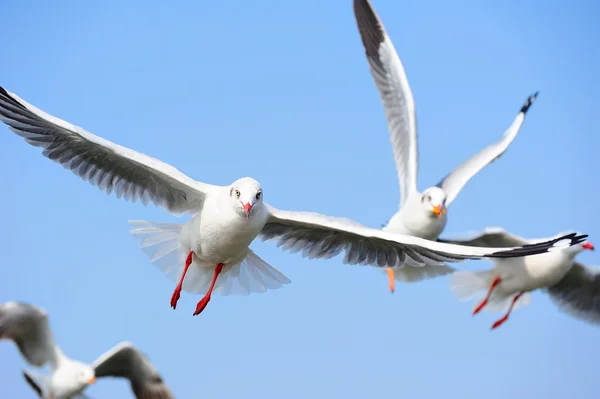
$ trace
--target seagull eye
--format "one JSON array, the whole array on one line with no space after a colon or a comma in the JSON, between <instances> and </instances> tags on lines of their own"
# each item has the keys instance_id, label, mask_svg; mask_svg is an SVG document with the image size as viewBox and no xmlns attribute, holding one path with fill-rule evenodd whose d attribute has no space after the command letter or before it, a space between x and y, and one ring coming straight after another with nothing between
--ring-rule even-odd
<instances>
[{"instance_id":1,"label":"seagull eye","mask_svg":"<svg viewBox=\"0 0 600 399\"><path fill-rule=\"evenodd\" d=\"M261 196L262 192L260 191L258 191L256 195L256 199L259 200Z\"/></svg>"},{"instance_id":2,"label":"seagull eye","mask_svg":"<svg viewBox=\"0 0 600 399\"><path fill-rule=\"evenodd\" d=\"M422 203L426 200L430 202L431 202L431 196L429 195L424 195L422 198Z\"/></svg>"},{"instance_id":3,"label":"seagull eye","mask_svg":"<svg viewBox=\"0 0 600 399\"><path fill-rule=\"evenodd\" d=\"M236 198L239 198L240 196L240 191L236 189L235 192Z\"/></svg>"}]
</instances>

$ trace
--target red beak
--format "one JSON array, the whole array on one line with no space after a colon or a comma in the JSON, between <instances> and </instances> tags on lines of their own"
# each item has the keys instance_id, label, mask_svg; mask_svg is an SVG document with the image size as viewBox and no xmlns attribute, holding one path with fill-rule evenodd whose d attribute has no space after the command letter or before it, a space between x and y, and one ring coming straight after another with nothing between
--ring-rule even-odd
<instances>
[{"instance_id":1,"label":"red beak","mask_svg":"<svg viewBox=\"0 0 600 399\"><path fill-rule=\"evenodd\" d=\"M252 208L252 205L249 203L245 203L247 204L243 204L243 208L245 213L247 217L249 217L249 213Z\"/></svg>"},{"instance_id":2,"label":"red beak","mask_svg":"<svg viewBox=\"0 0 600 399\"><path fill-rule=\"evenodd\" d=\"M584 244L583 244L582 248L589 250L590 250L594 251L595 249L593 245L591 243L587 242Z\"/></svg>"}]
</instances>

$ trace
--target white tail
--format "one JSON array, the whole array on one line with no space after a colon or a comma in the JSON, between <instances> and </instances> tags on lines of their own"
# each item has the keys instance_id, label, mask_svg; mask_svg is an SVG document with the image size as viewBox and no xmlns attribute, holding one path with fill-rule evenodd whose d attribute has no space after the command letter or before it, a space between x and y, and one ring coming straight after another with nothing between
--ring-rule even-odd
<instances>
[{"instance_id":1,"label":"white tail","mask_svg":"<svg viewBox=\"0 0 600 399\"><path fill-rule=\"evenodd\" d=\"M474 272L464 271L456 271L450 277L450 288L460 301L467 301L473 298L483 290L480 300L483 300L486 293L492 283L495 274L490 271L478 271ZM493 292L486 305L482 310L489 312L503 312L507 310L511 300L517 294L506 296L498 286ZM528 305L531 300L531 296L529 292L524 292L514 305L513 312L520 307ZM474 304L474 308L478 306L480 302L476 301Z\"/></svg>"},{"instance_id":2,"label":"white tail","mask_svg":"<svg viewBox=\"0 0 600 399\"><path fill-rule=\"evenodd\" d=\"M394 268L394 279L397 281L401 281L406 283L410 283L423 280L424 279L429 279L447 275L453 272L455 269L444 264L439 266L437 265L417 267L413 267L406 265L400 268Z\"/></svg>"},{"instance_id":3,"label":"white tail","mask_svg":"<svg viewBox=\"0 0 600 399\"><path fill-rule=\"evenodd\" d=\"M467 301L471 299L481 291L483 291L487 289L491 283L491 271L479 271L475 272L465 271L455 271L450 277L450 288L460 301Z\"/></svg>"},{"instance_id":4,"label":"white tail","mask_svg":"<svg viewBox=\"0 0 600 399\"><path fill-rule=\"evenodd\" d=\"M180 235L184 225L173 223L159 223L144 221L128 221L132 227L131 234L140 242L140 247L149 258L151 263L156 266L173 282L177 283L183 271L183 267L189 251L181 242ZM291 283L289 279L257 256L254 252L250 251L245 260L235 265L226 265L217 279L213 293L223 295L246 295L279 288L286 284ZM214 273L214 265L199 264L196 257L188 270L182 287L184 291L195 294L204 293L208 290Z\"/></svg>"},{"instance_id":5,"label":"white tail","mask_svg":"<svg viewBox=\"0 0 600 399\"><path fill-rule=\"evenodd\" d=\"M28 370L22 370L23 376L31 388L37 393L40 398L46 398L51 397L52 391L51 386L50 377Z\"/></svg>"}]
</instances>

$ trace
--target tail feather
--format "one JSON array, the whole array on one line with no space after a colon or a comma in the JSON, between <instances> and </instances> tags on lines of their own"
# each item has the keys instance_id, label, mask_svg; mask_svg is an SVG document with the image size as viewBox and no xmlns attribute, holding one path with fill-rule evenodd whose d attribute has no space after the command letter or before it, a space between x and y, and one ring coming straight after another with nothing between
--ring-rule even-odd
<instances>
[{"instance_id":1,"label":"tail feather","mask_svg":"<svg viewBox=\"0 0 600 399\"><path fill-rule=\"evenodd\" d=\"M476 296L479 292L487 289L491 283L491 271L478 271L474 272L466 271L455 271L450 277L450 288L460 301L467 301Z\"/></svg>"},{"instance_id":2,"label":"tail feather","mask_svg":"<svg viewBox=\"0 0 600 399\"><path fill-rule=\"evenodd\" d=\"M128 222L133 228L130 232L138 241L142 250L148 257L151 263L160 269L172 281L177 282L183 267L186 255L185 249L181 243L180 239L180 235L183 225L176 223L159 223L136 220Z\"/></svg>"},{"instance_id":3,"label":"tail feather","mask_svg":"<svg viewBox=\"0 0 600 399\"><path fill-rule=\"evenodd\" d=\"M28 370L22 370L23 376L30 387L35 391L39 398L45 398L49 396L50 392L50 378L47 376Z\"/></svg>"},{"instance_id":4,"label":"tail feather","mask_svg":"<svg viewBox=\"0 0 600 399\"><path fill-rule=\"evenodd\" d=\"M140 247L149 258L151 263L156 266L173 282L177 283L183 271L183 266L189 250L181 243L180 236L183 224L167 223L157 223L145 221L128 221L132 227L131 234L140 242ZM213 293L221 295L248 295L252 293L259 293L280 288L291 281L288 278L267 263L250 250L245 260L238 264L225 266L217 279ZM184 291L195 294L205 293L208 289L214 274L214 267L209 267L205 264L197 264L199 259L195 258L186 275L182 287Z\"/></svg>"},{"instance_id":5,"label":"tail feather","mask_svg":"<svg viewBox=\"0 0 600 399\"><path fill-rule=\"evenodd\" d=\"M482 294L478 301L474 301L473 310L477 307L492 283L495 274L491 271L477 271L473 272L467 271L456 271L450 277L450 288L460 301L467 301L473 298L482 291ZM504 295L501 289L496 288L493 292L487 303L482 310L488 312L503 312L507 311L514 296L515 295ZM531 294L525 291L517 301L513 307L513 312L519 308L530 304L531 300Z\"/></svg>"},{"instance_id":6,"label":"tail feather","mask_svg":"<svg viewBox=\"0 0 600 399\"><path fill-rule=\"evenodd\" d=\"M440 266L437 265L417 267L413 267L406 265L400 268L394 268L394 279L397 281L401 281L406 283L410 283L426 279L430 279L447 275L455 271L455 269L445 264Z\"/></svg>"},{"instance_id":7,"label":"tail feather","mask_svg":"<svg viewBox=\"0 0 600 399\"><path fill-rule=\"evenodd\" d=\"M287 277L263 260L251 250L250 250L244 261L238 264L233 266L219 277L215 286L215 291L222 295L247 295L251 293L262 293L271 290L278 289L291 282Z\"/></svg>"}]
</instances>

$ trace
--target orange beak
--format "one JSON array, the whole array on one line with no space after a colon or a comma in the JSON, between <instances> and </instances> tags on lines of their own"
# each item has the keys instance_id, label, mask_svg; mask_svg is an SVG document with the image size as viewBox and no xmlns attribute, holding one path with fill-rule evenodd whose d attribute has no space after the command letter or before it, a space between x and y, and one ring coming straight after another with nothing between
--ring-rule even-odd
<instances>
[{"instance_id":1,"label":"orange beak","mask_svg":"<svg viewBox=\"0 0 600 399\"><path fill-rule=\"evenodd\" d=\"M446 214L446 209L443 209L441 204L436 206L434 206L432 210L432 213L436 215L438 219L441 219L444 214Z\"/></svg>"},{"instance_id":2,"label":"orange beak","mask_svg":"<svg viewBox=\"0 0 600 399\"><path fill-rule=\"evenodd\" d=\"M593 245L594 244L592 244L588 242L587 242L581 247L588 250L594 251L595 249Z\"/></svg>"},{"instance_id":3,"label":"orange beak","mask_svg":"<svg viewBox=\"0 0 600 399\"><path fill-rule=\"evenodd\" d=\"M89 384L93 384L96 380L95 376L91 378L90 378L87 383Z\"/></svg>"},{"instance_id":4,"label":"orange beak","mask_svg":"<svg viewBox=\"0 0 600 399\"><path fill-rule=\"evenodd\" d=\"M252 208L252 205L249 203L245 203L247 204L243 204L243 208L245 213L248 219L249 216L249 213Z\"/></svg>"}]
</instances>

